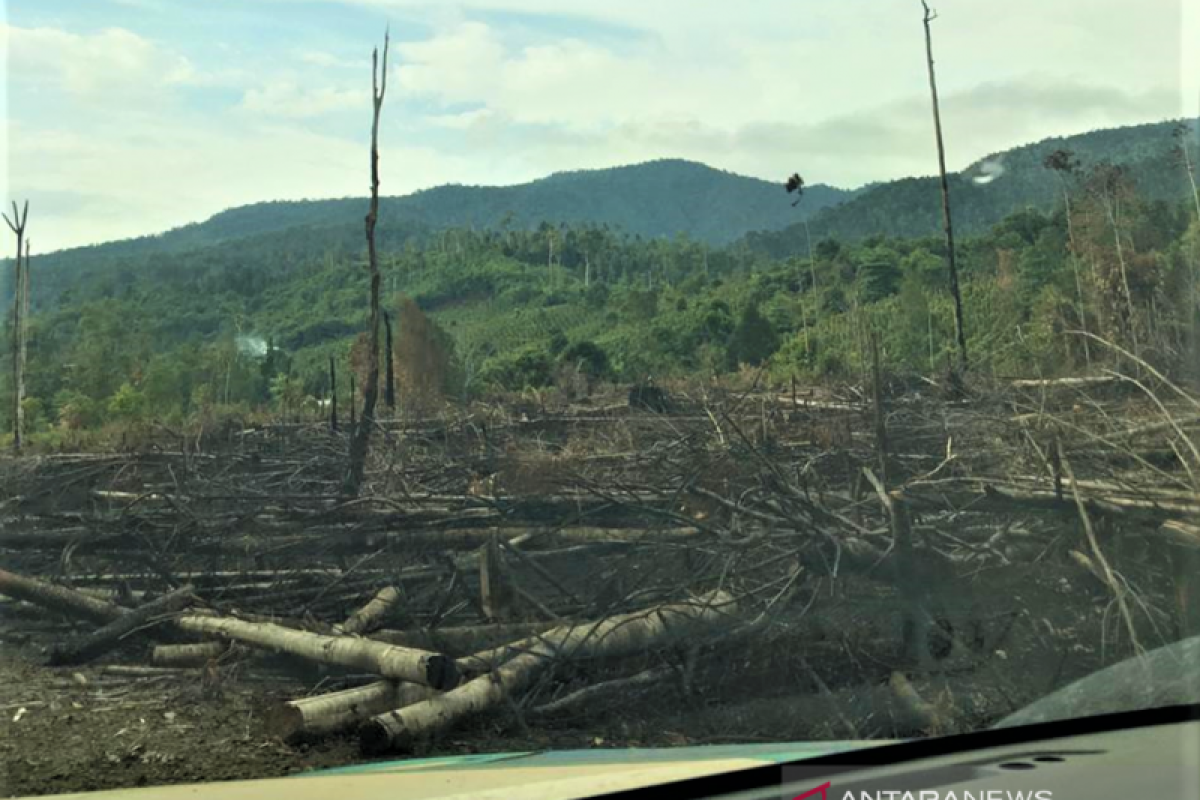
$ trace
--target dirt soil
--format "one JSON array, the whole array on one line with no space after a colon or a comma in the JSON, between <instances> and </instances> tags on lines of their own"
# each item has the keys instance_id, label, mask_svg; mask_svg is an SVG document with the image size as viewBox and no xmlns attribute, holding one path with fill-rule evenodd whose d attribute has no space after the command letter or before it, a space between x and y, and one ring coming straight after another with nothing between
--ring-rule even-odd
<instances>
[{"instance_id":1,"label":"dirt soil","mask_svg":"<svg viewBox=\"0 0 1200 800\"><path fill-rule=\"evenodd\" d=\"M165 784L274 777L361 762L357 741L352 735L292 746L274 737L266 730L265 715L273 703L305 695L314 685L313 677L266 672L209 676L196 669L182 674L135 678L105 674L112 657L92 666L51 668L43 666L52 634L31 635L26 627L0 639L0 795L13 797ZM904 730L878 706L880 664L895 658L890 638L877 636L891 624L864 586L843 598L844 620L833 616L805 632L805 643L784 635L766 639L697 678L691 699L682 698L674 684L609 705L602 714L533 721L525 728L510 715L480 719L404 757L527 750L603 747L660 747L922 734ZM984 726L1035 698L1122 657L1121 647L1102 652L1107 600L1088 584L1087 574L1063 563L988 571L977 577L980 591L993 599L992 612L985 620L975 670L948 669L912 681L924 696L954 714L958 730ZM832 723L834 706L859 720L874 720L873 726L848 730ZM595 677L581 673L563 679L562 692L586 684ZM864 625L862 612L875 606L876 622ZM859 622L856 630L846 629L852 617Z\"/></svg>"}]
</instances>

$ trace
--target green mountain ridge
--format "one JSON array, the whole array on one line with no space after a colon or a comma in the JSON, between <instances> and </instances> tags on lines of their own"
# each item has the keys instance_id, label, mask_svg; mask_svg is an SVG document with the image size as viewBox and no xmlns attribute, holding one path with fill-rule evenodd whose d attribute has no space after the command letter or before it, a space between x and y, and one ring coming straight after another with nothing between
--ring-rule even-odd
<instances>
[{"instance_id":1,"label":"green mountain ridge","mask_svg":"<svg viewBox=\"0 0 1200 800\"><path fill-rule=\"evenodd\" d=\"M613 168L560 172L526 183L509 186L447 184L381 200L381 226L394 223L435 228L490 228L505 225L518 229L532 229L543 223L607 225L643 239L683 234L710 244L726 244L753 230L782 228L796 220L796 212L783 202L782 181L777 184L680 159L664 159ZM226 209L207 219L158 234L66 250L48 255L86 258L99 251L115 253L177 252L304 226L361 225L366 198L350 197L329 199L263 202ZM855 192L816 184L808 190L805 215L852 198Z\"/></svg>"},{"instance_id":2,"label":"green mountain ridge","mask_svg":"<svg viewBox=\"0 0 1200 800\"><path fill-rule=\"evenodd\" d=\"M1044 158L1057 149L1071 150L1080 161L1083 170L1103 162L1128 166L1142 195L1148 199L1172 201L1185 197L1191 189L1172 156L1173 133L1181 120L1169 121L1098 130L1076 135L1053 137L982 157L963 170L949 176L955 231L964 235L981 234L1012 212L1031 207L1046 212L1062 201L1062 189L1058 176L1043 166ZM942 229L940 188L936 176L895 180L865 188L838 206L824 208L809 215L807 232L802 220L780 231L753 232L745 238L749 246L777 257L807 254L808 239L835 238L852 242L872 236L920 237L940 234ZM1000 170L991 180L988 165L998 165ZM1191 120L1193 135L1198 127Z\"/></svg>"}]
</instances>

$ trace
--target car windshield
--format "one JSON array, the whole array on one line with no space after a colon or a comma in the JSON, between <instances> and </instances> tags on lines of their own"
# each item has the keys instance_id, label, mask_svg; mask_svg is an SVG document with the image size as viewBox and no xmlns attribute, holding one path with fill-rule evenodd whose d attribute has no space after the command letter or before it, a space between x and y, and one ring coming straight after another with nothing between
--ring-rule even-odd
<instances>
[{"instance_id":1,"label":"car windshield","mask_svg":"<svg viewBox=\"0 0 1200 800\"><path fill-rule=\"evenodd\" d=\"M9 0L4 11L4 187L0 256L0 797L263 778L407 759L590 749L617 761L648 749L719 745L728 754L813 752L985 730L1085 675L1200 634L1200 8L1183 0L863 0L859 2L670 0ZM1146 671L1054 707L1057 717L1186 700Z\"/></svg>"}]
</instances>

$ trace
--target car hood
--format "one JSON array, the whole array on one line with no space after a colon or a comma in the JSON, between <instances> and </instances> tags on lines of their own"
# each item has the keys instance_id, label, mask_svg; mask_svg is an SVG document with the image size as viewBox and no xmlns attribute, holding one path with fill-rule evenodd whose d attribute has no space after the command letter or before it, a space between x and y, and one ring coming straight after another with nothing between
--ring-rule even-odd
<instances>
[{"instance_id":1,"label":"car hood","mask_svg":"<svg viewBox=\"0 0 1200 800\"><path fill-rule=\"evenodd\" d=\"M891 743L883 740L686 747L658 749L602 749L488 754L375 762L274 779L155 787L59 795L84 800L178 800L201 797L207 800L257 800L281 797L290 800L323 800L330 797L346 800L399 796L416 800L486 799L567 800L708 775L794 761Z\"/></svg>"}]
</instances>

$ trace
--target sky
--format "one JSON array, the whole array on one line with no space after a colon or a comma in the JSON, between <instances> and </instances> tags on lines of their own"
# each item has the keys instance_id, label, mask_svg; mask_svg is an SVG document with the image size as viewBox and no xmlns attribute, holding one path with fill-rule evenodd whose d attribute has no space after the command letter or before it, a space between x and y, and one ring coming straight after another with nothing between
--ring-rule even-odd
<instances>
[{"instance_id":1,"label":"sky","mask_svg":"<svg viewBox=\"0 0 1200 800\"><path fill-rule=\"evenodd\" d=\"M445 183L509 185L563 170L606 167L667 157L692 159L731 171L777 181L798 170L808 182L853 186L936 171L920 0L219 0L6 0L0 42L4 52L3 201L30 198L29 236L36 252L153 233L206 218L226 208L259 201L368 195L371 53L390 26L391 51L380 141L383 193L397 195ZM992 152L1051 136L1198 114L1200 107L1200 11L1197 0L934 0L934 43L949 168L957 170Z\"/></svg>"}]
</instances>

